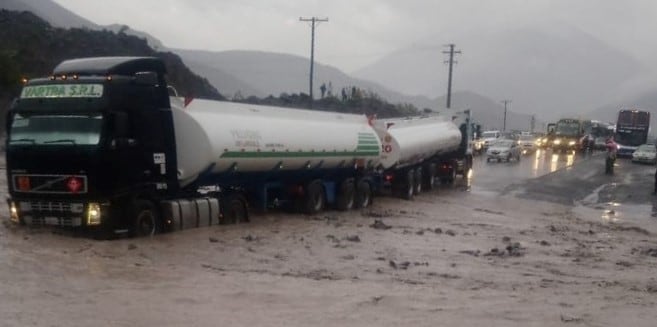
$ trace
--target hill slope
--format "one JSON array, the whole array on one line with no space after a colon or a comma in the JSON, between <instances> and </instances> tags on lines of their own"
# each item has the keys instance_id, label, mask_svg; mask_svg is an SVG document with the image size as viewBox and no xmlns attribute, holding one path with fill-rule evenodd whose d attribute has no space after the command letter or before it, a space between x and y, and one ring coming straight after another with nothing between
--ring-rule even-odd
<instances>
[{"instance_id":1,"label":"hill slope","mask_svg":"<svg viewBox=\"0 0 657 327\"><path fill-rule=\"evenodd\" d=\"M0 10L0 79L0 109L5 110L10 99L18 94L20 78L25 77L29 78L47 76L58 63L66 59L101 56L157 56L165 62L170 83L175 86L180 94L213 99L223 99L222 95L206 80L192 73L175 54L167 52L157 52L150 48L145 40L121 33L117 34L107 31L94 31L74 28L70 29L54 28L47 22L29 12L23 12ZM0 124L0 128L4 130L4 124Z\"/></svg>"},{"instance_id":2,"label":"hill slope","mask_svg":"<svg viewBox=\"0 0 657 327\"><path fill-rule=\"evenodd\" d=\"M469 90L496 99L513 99L514 106L518 112L545 114L549 118L556 118L563 114L582 113L604 104L624 90L624 85L642 72L644 67L631 57L579 30L566 26L543 26L538 24L500 32L489 32L474 33L460 37L440 35L424 40L419 40L418 44L400 50L354 73L358 77L376 81L388 87L412 94L439 95L447 88L445 74L447 67L443 62L446 40L453 38L457 40L457 50L463 50L457 57L458 63L454 68L454 90Z\"/></svg>"}]
</instances>

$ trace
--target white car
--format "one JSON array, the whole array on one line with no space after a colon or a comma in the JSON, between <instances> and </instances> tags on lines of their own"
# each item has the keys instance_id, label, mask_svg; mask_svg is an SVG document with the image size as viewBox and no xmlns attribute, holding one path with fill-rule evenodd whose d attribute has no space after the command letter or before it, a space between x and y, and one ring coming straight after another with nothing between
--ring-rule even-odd
<instances>
[{"instance_id":1,"label":"white car","mask_svg":"<svg viewBox=\"0 0 657 327\"><path fill-rule=\"evenodd\" d=\"M481 140L483 140L483 147L484 149L488 148L491 144L496 142L501 135L502 134L498 131L484 131L481 136Z\"/></svg>"},{"instance_id":2,"label":"white car","mask_svg":"<svg viewBox=\"0 0 657 327\"><path fill-rule=\"evenodd\" d=\"M642 163L657 164L657 147L653 144L643 144L636 149L632 155L632 162Z\"/></svg>"},{"instance_id":3,"label":"white car","mask_svg":"<svg viewBox=\"0 0 657 327\"><path fill-rule=\"evenodd\" d=\"M491 160L502 161L509 161L513 159L518 162L521 156L521 152L520 148L515 140L503 139L496 142L489 146L487 150L487 162L490 162Z\"/></svg>"},{"instance_id":4,"label":"white car","mask_svg":"<svg viewBox=\"0 0 657 327\"><path fill-rule=\"evenodd\" d=\"M530 134L523 134L519 136L519 138L518 143L521 149L521 151L529 152L533 152L536 148L536 140L534 136Z\"/></svg>"}]
</instances>

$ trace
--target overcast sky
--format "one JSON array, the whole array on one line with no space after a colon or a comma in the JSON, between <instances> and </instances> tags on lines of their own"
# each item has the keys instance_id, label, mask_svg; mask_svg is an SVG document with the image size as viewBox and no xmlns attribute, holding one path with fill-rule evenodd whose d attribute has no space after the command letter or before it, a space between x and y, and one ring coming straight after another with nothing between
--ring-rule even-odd
<instances>
[{"instance_id":1,"label":"overcast sky","mask_svg":"<svg viewBox=\"0 0 657 327\"><path fill-rule=\"evenodd\" d=\"M310 41L310 28L308 23L299 22L299 17L313 17L328 18L329 22L319 24L316 33L316 61L351 72L397 49L435 35L448 36L438 42L458 44L458 35L464 32L488 29L513 28L536 22L557 24L567 23L593 35L609 44L616 45L641 60L652 61L657 52L657 1L651 0L431 0L190 0L54 0L61 5L92 22L103 25L116 23L128 25L134 29L146 32L161 40L167 47L212 50L218 51L236 49L257 50L288 53L309 57Z\"/></svg>"}]
</instances>

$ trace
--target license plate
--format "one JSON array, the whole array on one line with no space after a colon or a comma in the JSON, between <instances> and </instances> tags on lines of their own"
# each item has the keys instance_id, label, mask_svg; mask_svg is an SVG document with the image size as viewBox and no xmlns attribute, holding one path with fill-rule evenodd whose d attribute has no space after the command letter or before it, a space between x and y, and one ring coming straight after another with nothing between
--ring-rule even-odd
<instances>
[{"instance_id":1,"label":"license plate","mask_svg":"<svg viewBox=\"0 0 657 327\"><path fill-rule=\"evenodd\" d=\"M59 225L59 218L57 217L44 217L44 223L47 225Z\"/></svg>"}]
</instances>

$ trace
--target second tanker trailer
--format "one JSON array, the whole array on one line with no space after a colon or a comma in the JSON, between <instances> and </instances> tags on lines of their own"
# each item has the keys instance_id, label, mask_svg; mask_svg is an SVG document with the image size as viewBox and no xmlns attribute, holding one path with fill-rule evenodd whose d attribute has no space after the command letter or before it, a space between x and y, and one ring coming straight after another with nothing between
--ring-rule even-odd
<instances>
[{"instance_id":1,"label":"second tanker trailer","mask_svg":"<svg viewBox=\"0 0 657 327\"><path fill-rule=\"evenodd\" d=\"M11 220L19 223L79 227L114 233L148 235L165 230L248 220L248 203L258 209L286 205L307 213L315 213L330 205L340 210L369 206L374 192L387 185L399 188L405 185L407 198L420 191L422 184L432 188L436 174L449 181L460 167L468 167L469 116L432 117L371 123L365 116L249 105L196 99L190 102L169 96L163 63L157 58L127 57L71 59L56 66L51 77L29 81L9 111L6 158ZM462 121L460 131L456 120Z\"/></svg>"}]
</instances>

